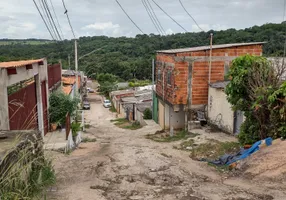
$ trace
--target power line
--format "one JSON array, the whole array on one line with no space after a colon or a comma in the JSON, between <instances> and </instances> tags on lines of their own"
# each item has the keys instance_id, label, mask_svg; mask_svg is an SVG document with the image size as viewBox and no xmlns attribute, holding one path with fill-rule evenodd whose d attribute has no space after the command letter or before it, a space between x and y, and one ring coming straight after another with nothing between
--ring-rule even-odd
<instances>
[{"instance_id":1,"label":"power line","mask_svg":"<svg viewBox=\"0 0 286 200\"><path fill-rule=\"evenodd\" d=\"M122 10L130 20L137 28L143 35L144 33L139 27L131 18L124 9L121 5L118 0L115 0Z\"/></svg>"},{"instance_id":2,"label":"power line","mask_svg":"<svg viewBox=\"0 0 286 200\"><path fill-rule=\"evenodd\" d=\"M68 11L65 5L65 4L64 0L62 0L63 5L65 10L64 14L66 14L68 21L70 27L73 35L74 37L74 39L76 39L74 31L72 26L68 15Z\"/></svg>"},{"instance_id":3,"label":"power line","mask_svg":"<svg viewBox=\"0 0 286 200\"><path fill-rule=\"evenodd\" d=\"M160 6L153 0L152 0L160 10L161 10L171 19L179 26L180 26L184 31L189 32L181 25L173 18Z\"/></svg>"},{"instance_id":4,"label":"power line","mask_svg":"<svg viewBox=\"0 0 286 200\"><path fill-rule=\"evenodd\" d=\"M51 13L48 5L46 0L41 0L43 1L45 6L46 6L46 10L48 11L48 15L50 16L52 23L53 27L54 25L55 32L56 32L59 39L62 40L56 25L54 21L53 17Z\"/></svg>"},{"instance_id":5,"label":"power line","mask_svg":"<svg viewBox=\"0 0 286 200\"><path fill-rule=\"evenodd\" d=\"M41 7L43 12L44 12L50 27L50 29L53 33L56 40L58 40L57 34L56 33L54 29L54 27L51 20L49 16L43 0L39 0L39 3Z\"/></svg>"},{"instance_id":6,"label":"power line","mask_svg":"<svg viewBox=\"0 0 286 200\"><path fill-rule=\"evenodd\" d=\"M61 25L60 24L57 16L53 5L52 0L50 0L50 3L55 17L57 22L57 24L61 33L62 38L64 39L64 37L63 33L61 29Z\"/></svg>"},{"instance_id":7,"label":"power line","mask_svg":"<svg viewBox=\"0 0 286 200\"><path fill-rule=\"evenodd\" d=\"M152 22L159 34L161 34L161 33L158 27L157 26L155 21L154 20L153 16L152 16L150 11L147 7L145 0L141 0L143 5L144 5L145 8Z\"/></svg>"},{"instance_id":8,"label":"power line","mask_svg":"<svg viewBox=\"0 0 286 200\"><path fill-rule=\"evenodd\" d=\"M43 21L45 25L53 40L55 40L51 32L51 31L48 26L41 12L40 11L40 10L36 2L34 1L36 0L33 0L34 3Z\"/></svg>"},{"instance_id":9,"label":"power line","mask_svg":"<svg viewBox=\"0 0 286 200\"><path fill-rule=\"evenodd\" d=\"M198 28L204 32L204 31L199 25L197 22L187 10L183 4L181 0L179 0L179 1L181 5L185 11L192 19L194 21Z\"/></svg>"},{"instance_id":10,"label":"power line","mask_svg":"<svg viewBox=\"0 0 286 200\"><path fill-rule=\"evenodd\" d=\"M161 31L162 32L164 32L162 33L166 35L165 31L160 22L151 4L149 1L150 0L146 0L148 4L147 7L148 7L149 4L149 8L150 7L152 14L153 12L153 14L155 21L157 21L158 26Z\"/></svg>"}]
</instances>

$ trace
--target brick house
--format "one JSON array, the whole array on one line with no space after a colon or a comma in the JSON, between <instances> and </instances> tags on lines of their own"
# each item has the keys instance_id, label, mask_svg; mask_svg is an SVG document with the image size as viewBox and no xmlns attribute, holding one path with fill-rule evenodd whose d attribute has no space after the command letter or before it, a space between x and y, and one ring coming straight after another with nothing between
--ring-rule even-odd
<instances>
[{"instance_id":1,"label":"brick house","mask_svg":"<svg viewBox=\"0 0 286 200\"><path fill-rule=\"evenodd\" d=\"M157 51L155 71L156 79L156 96L154 104L158 105L158 110L153 113L158 113L158 122L163 129L167 129L171 128L178 129L186 127L188 123L192 118L191 112L200 109L204 110L208 102L209 76L210 62L210 46L200 46L200 47L166 50ZM262 46L265 42L255 42L251 43L242 43L230 44L212 45L212 51L210 83L214 83L219 81L223 81L228 70L232 60L239 56L247 54L260 56L262 53Z\"/></svg>"}]
</instances>

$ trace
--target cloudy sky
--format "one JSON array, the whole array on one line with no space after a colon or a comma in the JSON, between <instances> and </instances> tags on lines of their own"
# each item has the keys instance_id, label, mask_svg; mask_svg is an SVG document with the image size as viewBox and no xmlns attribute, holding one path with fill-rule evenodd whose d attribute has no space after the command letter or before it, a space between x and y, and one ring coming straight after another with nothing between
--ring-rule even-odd
<instances>
[{"instance_id":1,"label":"cloudy sky","mask_svg":"<svg viewBox=\"0 0 286 200\"><path fill-rule=\"evenodd\" d=\"M187 9L197 21L204 30L214 29L215 30L222 30L230 28L235 28L240 29L250 27L254 25L261 25L267 23L281 23L283 20L283 12L284 0L181 0ZM141 32L133 25L120 8L115 0L65 0L66 5L73 27L75 31L76 37L85 36L104 35L116 37L121 36L125 36L132 37ZM0 38L20 39L25 38L38 38L51 39L51 38L32 0L0 0ZM157 33L141 1L142 0L118 0L129 15L145 33ZM190 32L195 32L199 30L195 24L180 5L179 0L155 0L164 10L174 18L186 29ZM72 35L66 18L61 0L46 0L50 6L50 1L52 1L61 26L62 31L65 39L71 39ZM171 20L150 0L151 4L165 31L168 33L185 32ZM38 4L40 0L35 0Z\"/></svg>"}]
</instances>

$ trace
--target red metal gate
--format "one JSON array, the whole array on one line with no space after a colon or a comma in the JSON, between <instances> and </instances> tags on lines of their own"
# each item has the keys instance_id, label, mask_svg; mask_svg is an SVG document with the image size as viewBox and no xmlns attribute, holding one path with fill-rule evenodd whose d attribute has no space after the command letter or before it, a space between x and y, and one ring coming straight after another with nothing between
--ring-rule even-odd
<instances>
[{"instance_id":1,"label":"red metal gate","mask_svg":"<svg viewBox=\"0 0 286 200\"><path fill-rule=\"evenodd\" d=\"M37 129L38 127L37 103L36 94L36 85L34 81L27 86L12 94L8 96L9 106L9 118L10 130L26 130Z\"/></svg>"},{"instance_id":2,"label":"red metal gate","mask_svg":"<svg viewBox=\"0 0 286 200\"><path fill-rule=\"evenodd\" d=\"M48 117L47 102L47 96L46 85L46 81L42 81L41 86L42 101L43 109L43 119L44 131L44 135L46 135L48 131L49 126L48 125Z\"/></svg>"}]
</instances>

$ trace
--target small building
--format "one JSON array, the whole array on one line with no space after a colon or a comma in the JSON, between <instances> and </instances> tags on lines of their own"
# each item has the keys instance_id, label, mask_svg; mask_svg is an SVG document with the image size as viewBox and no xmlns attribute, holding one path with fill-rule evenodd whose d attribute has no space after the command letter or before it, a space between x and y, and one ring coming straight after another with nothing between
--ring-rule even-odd
<instances>
[{"instance_id":1,"label":"small building","mask_svg":"<svg viewBox=\"0 0 286 200\"><path fill-rule=\"evenodd\" d=\"M224 81L225 76L229 69L232 60L239 56L249 54L258 56L262 55L262 46L265 42L255 42L251 43L241 43L229 44L213 45L211 59L210 58L210 46L204 46L188 48L157 51L155 71L156 79L156 98L153 99L158 102L153 102L154 106L157 109L152 112L158 116L154 116L155 120L158 117L158 124L164 129L174 128L175 129L188 128L189 123L194 120L194 114L199 110L205 111L208 103L209 79L211 84L220 81Z\"/></svg>"},{"instance_id":2,"label":"small building","mask_svg":"<svg viewBox=\"0 0 286 200\"><path fill-rule=\"evenodd\" d=\"M228 133L233 134L238 134L240 129L240 127L244 120L243 112L239 111L233 111L225 93L225 89L229 81L220 81L222 82L218 82L210 84L209 89L209 93L210 99L208 103L208 119L210 123L216 126L220 129Z\"/></svg>"},{"instance_id":3,"label":"small building","mask_svg":"<svg viewBox=\"0 0 286 200\"><path fill-rule=\"evenodd\" d=\"M0 130L39 130L43 136L48 132L48 111L49 105L48 101L49 93L49 83L48 74L47 61L44 57L43 59L5 62L0 62L0 100L1 104L0 107Z\"/></svg>"},{"instance_id":4,"label":"small building","mask_svg":"<svg viewBox=\"0 0 286 200\"><path fill-rule=\"evenodd\" d=\"M110 97L112 104L116 110L119 115L119 117L125 114L124 110L121 103L119 102L121 102L121 98L126 97L130 97L134 96L135 91L133 90L120 90L118 91L113 91L110 93Z\"/></svg>"}]
</instances>

